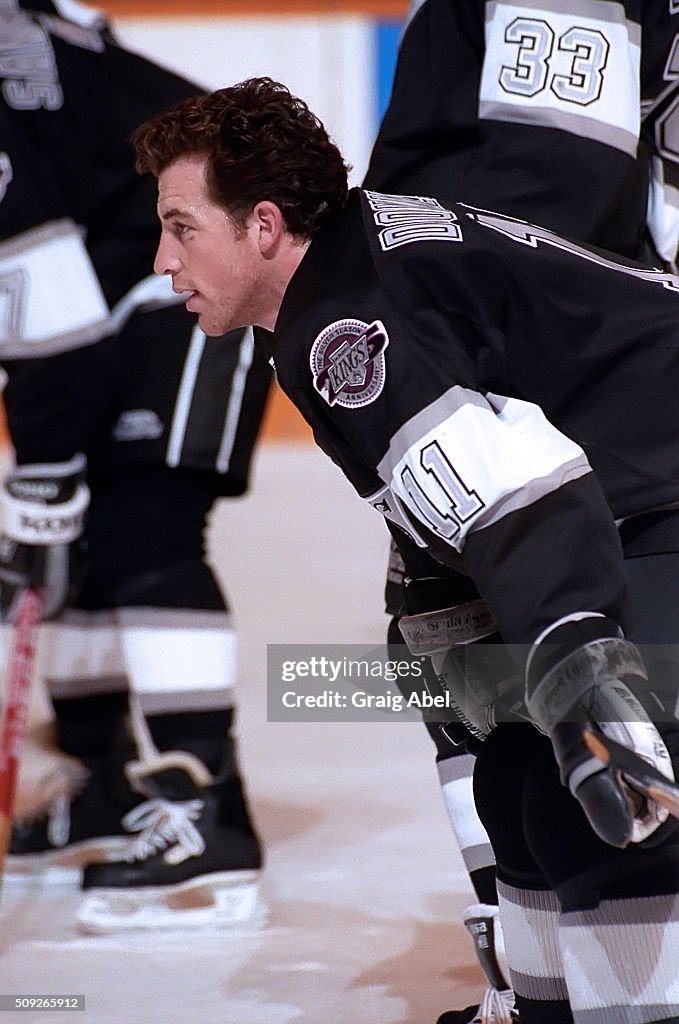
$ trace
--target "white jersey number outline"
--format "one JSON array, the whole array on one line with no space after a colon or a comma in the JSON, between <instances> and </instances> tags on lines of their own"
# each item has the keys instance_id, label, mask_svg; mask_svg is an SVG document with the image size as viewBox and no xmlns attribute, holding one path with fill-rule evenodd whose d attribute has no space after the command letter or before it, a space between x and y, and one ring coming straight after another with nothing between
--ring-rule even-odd
<instances>
[{"instance_id":1,"label":"white jersey number outline","mask_svg":"<svg viewBox=\"0 0 679 1024\"><path fill-rule=\"evenodd\" d=\"M417 479L408 465L401 470L402 485L422 517L438 535L448 540L458 533L461 525L483 508L484 504L476 492L467 487L451 464L438 441L433 440L420 449L419 461L427 475Z\"/></svg>"},{"instance_id":2,"label":"white jersey number outline","mask_svg":"<svg viewBox=\"0 0 679 1024\"><path fill-rule=\"evenodd\" d=\"M604 256L602 251L591 249L565 239L551 231L507 215L477 209L468 206L468 216L478 223L502 234L514 241L535 249L541 244L549 245L600 266L635 278L639 280L657 284L671 291L679 291L679 276L658 269L625 264Z\"/></svg>"},{"instance_id":3,"label":"white jersey number outline","mask_svg":"<svg viewBox=\"0 0 679 1024\"><path fill-rule=\"evenodd\" d=\"M503 65L498 79L505 92L531 97L548 87L562 100L585 106L597 100L601 94L603 83L603 72L606 66L610 46L605 36L597 30L573 26L556 39L558 51L572 53L571 66L568 74L553 74L550 79L549 61L554 51L555 33L548 23L542 20L519 17L506 28L505 42L518 45L518 52L514 66Z\"/></svg>"}]
</instances>

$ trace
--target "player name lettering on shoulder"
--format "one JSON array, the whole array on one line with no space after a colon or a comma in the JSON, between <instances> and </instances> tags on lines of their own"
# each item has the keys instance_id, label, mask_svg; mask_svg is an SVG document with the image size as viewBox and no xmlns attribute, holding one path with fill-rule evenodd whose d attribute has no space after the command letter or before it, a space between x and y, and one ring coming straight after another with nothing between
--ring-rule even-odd
<instances>
[{"instance_id":1,"label":"player name lettering on shoulder","mask_svg":"<svg viewBox=\"0 0 679 1024\"><path fill-rule=\"evenodd\" d=\"M549 230L503 214L480 210L463 203L459 205L466 208L468 217L478 223L530 248L537 249L540 244L556 248L602 267L648 282L659 284L664 288L674 292L679 291L679 276L654 267L645 267L640 264L624 263L613 256L607 257L599 250L578 244L571 240L563 238Z\"/></svg>"},{"instance_id":2,"label":"player name lettering on shoulder","mask_svg":"<svg viewBox=\"0 0 679 1024\"><path fill-rule=\"evenodd\" d=\"M364 192L373 212L375 223L379 230L378 236L381 247L385 252L403 245L426 241L462 241L462 232L454 212L445 208L434 198L426 197L390 195L369 191Z\"/></svg>"}]
</instances>

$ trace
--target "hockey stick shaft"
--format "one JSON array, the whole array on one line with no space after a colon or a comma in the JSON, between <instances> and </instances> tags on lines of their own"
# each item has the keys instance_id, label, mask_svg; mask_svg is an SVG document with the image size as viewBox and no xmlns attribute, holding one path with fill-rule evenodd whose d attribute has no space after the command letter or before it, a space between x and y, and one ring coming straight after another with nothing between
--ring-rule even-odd
<instances>
[{"instance_id":1,"label":"hockey stick shaft","mask_svg":"<svg viewBox=\"0 0 679 1024\"><path fill-rule=\"evenodd\" d=\"M0 733L0 882L2 877L6 857L10 842L21 745L29 701L37 633L42 611L42 599L36 590L26 588L19 598L6 690L4 697L4 708Z\"/></svg>"}]
</instances>

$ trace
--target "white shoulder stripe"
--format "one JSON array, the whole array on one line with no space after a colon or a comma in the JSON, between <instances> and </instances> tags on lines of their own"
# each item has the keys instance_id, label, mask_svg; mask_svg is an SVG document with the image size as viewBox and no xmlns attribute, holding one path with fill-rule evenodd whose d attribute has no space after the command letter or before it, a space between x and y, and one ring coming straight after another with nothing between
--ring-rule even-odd
<instances>
[{"instance_id":1,"label":"white shoulder stripe","mask_svg":"<svg viewBox=\"0 0 679 1024\"><path fill-rule=\"evenodd\" d=\"M30 358L51 355L97 341L112 331L110 313L96 273L84 243L82 230L70 218L47 223L0 243L0 358Z\"/></svg>"},{"instance_id":2,"label":"white shoulder stripe","mask_svg":"<svg viewBox=\"0 0 679 1024\"><path fill-rule=\"evenodd\" d=\"M392 438L388 449L377 468L390 490L418 521L437 534L459 552L463 549L468 534L486 527L556 491L567 483L591 472L591 468L581 448L557 430L535 404L492 394L485 395L459 386L455 386L406 423Z\"/></svg>"}]
</instances>

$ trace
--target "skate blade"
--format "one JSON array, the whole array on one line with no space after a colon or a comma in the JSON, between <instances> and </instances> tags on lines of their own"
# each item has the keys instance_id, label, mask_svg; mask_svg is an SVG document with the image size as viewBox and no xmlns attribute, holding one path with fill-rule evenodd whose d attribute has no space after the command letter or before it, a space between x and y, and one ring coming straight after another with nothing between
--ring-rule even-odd
<instances>
[{"instance_id":1,"label":"skate blade","mask_svg":"<svg viewBox=\"0 0 679 1024\"><path fill-rule=\"evenodd\" d=\"M264 921L264 909L259 896L259 874L253 871L215 873L171 887L145 887L137 890L108 888L94 890L85 896L76 915L76 921L81 930L89 934L107 934L124 931L147 931L231 927L244 923L257 924Z\"/></svg>"},{"instance_id":2,"label":"skate blade","mask_svg":"<svg viewBox=\"0 0 679 1024\"><path fill-rule=\"evenodd\" d=\"M665 776L660 771L630 750L602 734L595 735L591 730L585 729L582 734L584 743L593 755L604 764L621 773L628 784L665 809L674 817L679 819L679 786Z\"/></svg>"}]
</instances>

